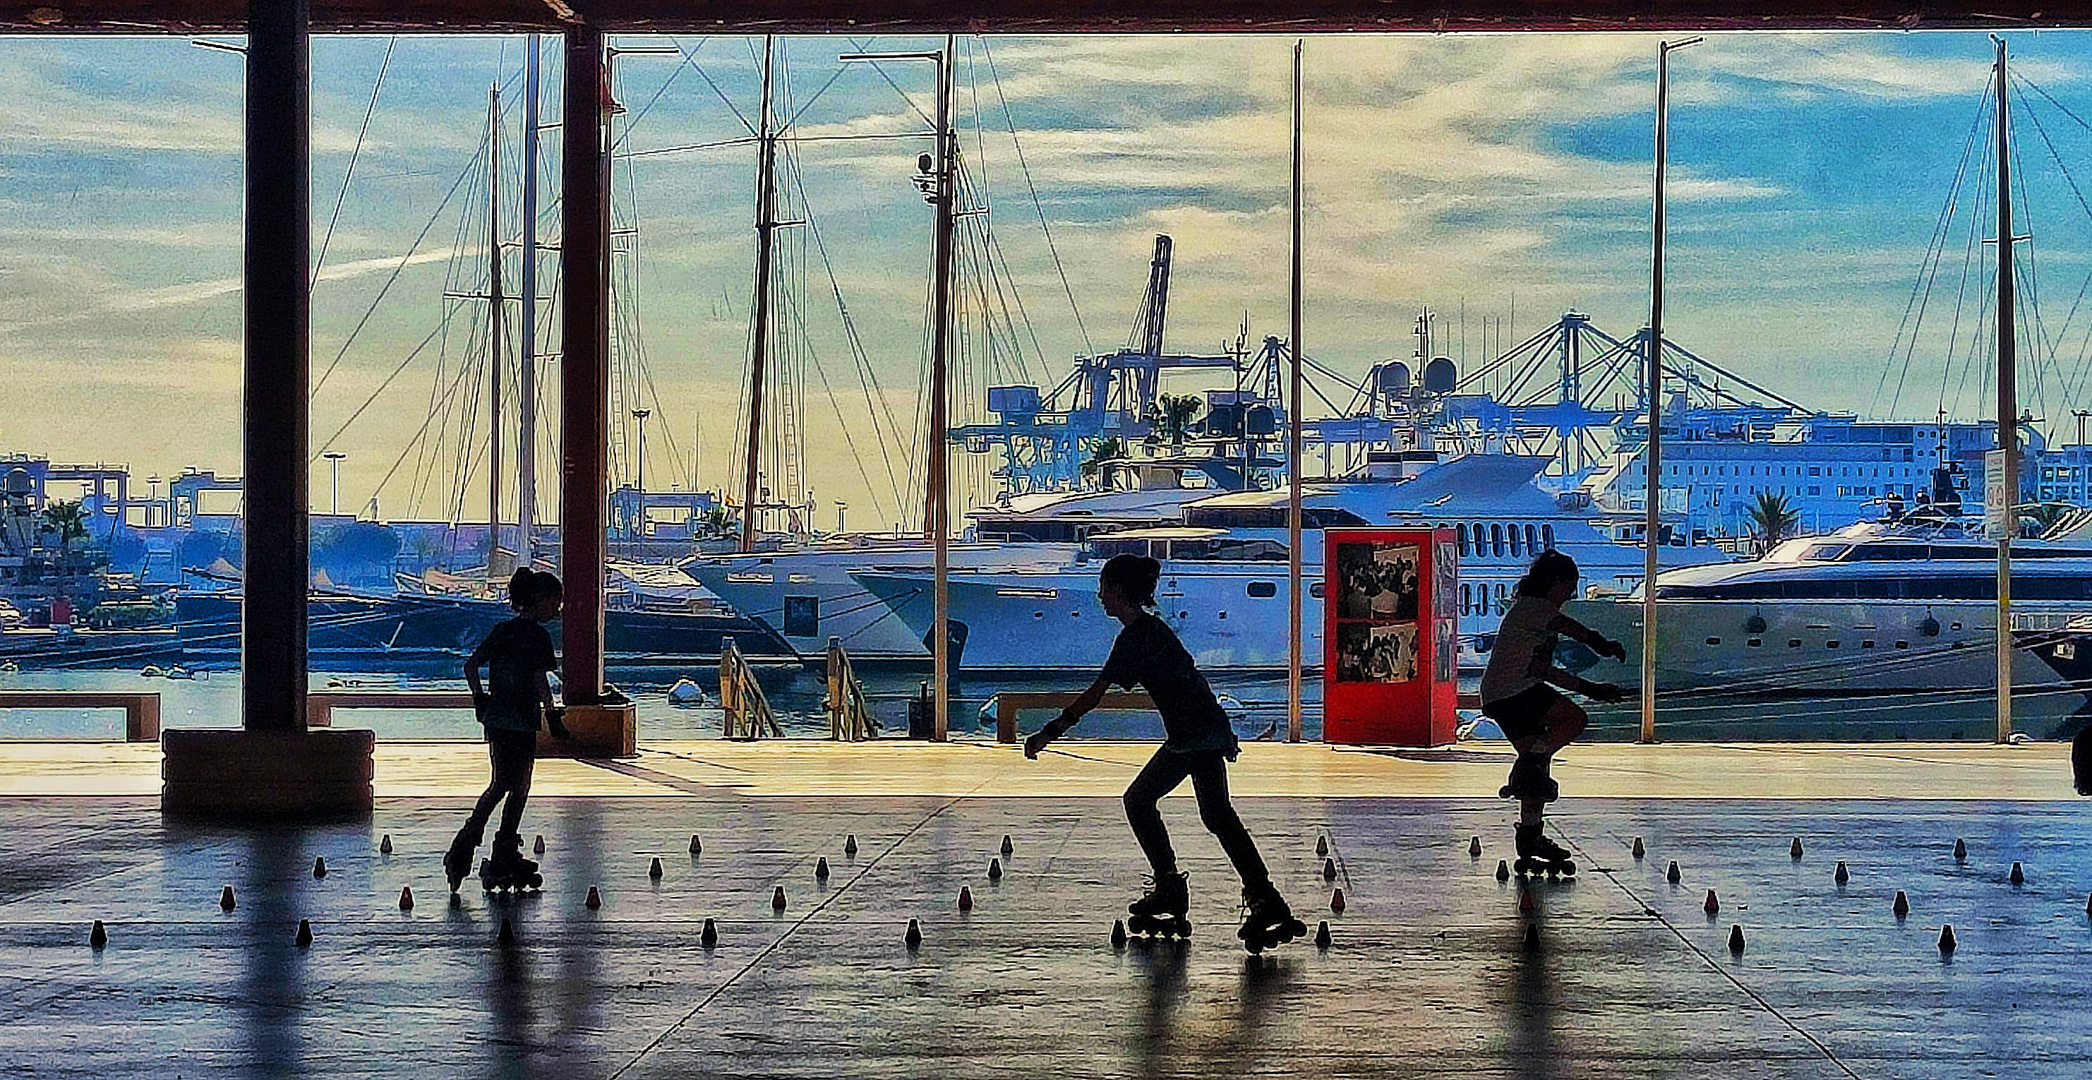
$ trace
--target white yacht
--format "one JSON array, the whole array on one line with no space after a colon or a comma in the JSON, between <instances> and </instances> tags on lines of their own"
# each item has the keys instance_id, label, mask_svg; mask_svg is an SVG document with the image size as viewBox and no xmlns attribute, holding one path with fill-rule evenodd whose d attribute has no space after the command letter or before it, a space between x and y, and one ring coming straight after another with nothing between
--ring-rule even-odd
<instances>
[{"instance_id":1,"label":"white yacht","mask_svg":"<svg viewBox=\"0 0 2092 1080\"><path fill-rule=\"evenodd\" d=\"M927 662L929 624L915 625L897 616L886 600L852 578L854 571L879 570L929 579L933 550L921 537L838 536L788 550L698 556L681 563L681 569L739 613L776 631L803 662L821 661L833 636L857 662ZM1164 486L1151 489L1019 496L972 512L968 539L948 546L951 573L997 574L1062 566L1077 555L1080 541L1094 532L1181 521L1186 503L1213 495L1212 488Z\"/></svg>"},{"instance_id":2,"label":"white yacht","mask_svg":"<svg viewBox=\"0 0 2092 1080\"><path fill-rule=\"evenodd\" d=\"M1094 534L1059 565L953 570L948 579L950 617L965 642L957 666L968 673L1095 669L1103 663L1115 632L1096 601L1096 576L1103 559L1124 552L1149 555L1164 564L1156 598L1161 612L1202 668L1218 671L1282 671L1289 662L1286 493L1260 491L1220 494L1185 505L1182 525ZM1322 663L1322 529L1345 526L1436 526L1454 531L1459 541L1460 623L1464 667L1479 663L1519 577L1539 552L1557 548L1577 559L1589 580L1623 592L1640 581L1643 549L1618 539L1615 522L1572 497L1549 494L1537 482L1547 459L1520 455L1470 454L1438 465L1419 458L1402 464L1408 475L1312 483L1304 490L1305 559L1304 658L1311 669ZM927 570L867 567L850 575L922 639L932 627L931 578ZM1704 545L1666 549L1666 562L1705 562L1727 557Z\"/></svg>"},{"instance_id":3,"label":"white yacht","mask_svg":"<svg viewBox=\"0 0 2092 1080\"><path fill-rule=\"evenodd\" d=\"M1659 730L1680 738L1717 728L1732 738L1756 719L1790 734L1839 736L1876 722L1913 737L1994 737L1997 656L1996 546L1957 522L1937 520L1853 525L1830 535L1788 540L1753 562L1665 571L1657 580ZM2022 730L2045 736L2088 703L2092 661L2092 539L2067 528L2048 538L2015 542L2013 549L2014 712ZM1634 689L1639 681L1643 607L1637 595L1572 601L1567 613L1627 646L1626 663L1601 662L1578 644L1561 646L1564 666ZM1593 708L1594 723L1602 727L1638 725L1638 704Z\"/></svg>"}]
</instances>

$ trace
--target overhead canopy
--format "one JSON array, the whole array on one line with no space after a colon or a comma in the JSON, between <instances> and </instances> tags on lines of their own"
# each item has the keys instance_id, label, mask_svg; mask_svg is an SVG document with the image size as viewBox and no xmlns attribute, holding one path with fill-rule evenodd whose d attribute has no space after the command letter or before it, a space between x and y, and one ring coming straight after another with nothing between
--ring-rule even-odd
<instances>
[{"instance_id":1,"label":"overhead canopy","mask_svg":"<svg viewBox=\"0 0 2092 1080\"><path fill-rule=\"evenodd\" d=\"M926 31L967 33L1228 31L1249 32L1777 29L2025 29L2092 24L2092 3L2087 0L1945 0L1920 6L1913 0L1475 0L1458 4L1411 0L760 0L311 0L311 28L316 32L556 32L580 17L615 33L893 33ZM0 0L0 33L239 33L245 26L244 0L80 0L45 4Z\"/></svg>"}]
</instances>

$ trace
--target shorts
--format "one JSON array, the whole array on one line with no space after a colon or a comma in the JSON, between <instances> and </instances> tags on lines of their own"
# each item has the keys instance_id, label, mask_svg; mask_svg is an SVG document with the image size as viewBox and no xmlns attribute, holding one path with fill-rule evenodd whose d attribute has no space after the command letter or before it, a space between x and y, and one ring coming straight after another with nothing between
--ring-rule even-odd
<instances>
[{"instance_id":1,"label":"shorts","mask_svg":"<svg viewBox=\"0 0 2092 1080\"><path fill-rule=\"evenodd\" d=\"M1547 732L1547 715L1556 705L1570 699L1551 686L1542 683L1500 700L1483 704L1482 713L1497 723L1508 740L1516 741L1541 736Z\"/></svg>"}]
</instances>

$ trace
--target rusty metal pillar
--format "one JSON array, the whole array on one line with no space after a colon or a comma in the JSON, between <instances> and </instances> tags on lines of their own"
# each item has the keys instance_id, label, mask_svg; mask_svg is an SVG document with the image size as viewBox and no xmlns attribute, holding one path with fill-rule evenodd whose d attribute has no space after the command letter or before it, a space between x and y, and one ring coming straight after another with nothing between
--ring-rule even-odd
<instances>
[{"instance_id":1,"label":"rusty metal pillar","mask_svg":"<svg viewBox=\"0 0 2092 1080\"><path fill-rule=\"evenodd\" d=\"M562 622L563 688L568 704L593 705L603 697L603 572L607 459L608 314L606 153L604 143L604 36L599 28L583 25L566 29L562 147L562 451L561 544L565 596Z\"/></svg>"},{"instance_id":2,"label":"rusty metal pillar","mask_svg":"<svg viewBox=\"0 0 2092 1080\"><path fill-rule=\"evenodd\" d=\"M306 713L309 469L309 48L307 0L251 0L246 65L246 219L244 273L245 322L242 661L242 722L248 731L303 731Z\"/></svg>"}]
</instances>

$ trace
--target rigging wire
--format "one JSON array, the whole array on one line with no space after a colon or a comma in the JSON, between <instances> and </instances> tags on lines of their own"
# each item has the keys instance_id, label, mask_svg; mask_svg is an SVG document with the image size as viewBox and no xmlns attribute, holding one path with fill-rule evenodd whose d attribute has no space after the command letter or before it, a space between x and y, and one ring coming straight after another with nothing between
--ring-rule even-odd
<instances>
[{"instance_id":1,"label":"rigging wire","mask_svg":"<svg viewBox=\"0 0 2092 1080\"><path fill-rule=\"evenodd\" d=\"M701 39L697 47L685 52L680 42L671 37L670 44L683 53L684 61L707 85L748 132L752 135L756 134L756 127L750 123L720 86L695 60L697 49L702 47L706 39Z\"/></svg>"},{"instance_id":2,"label":"rigging wire","mask_svg":"<svg viewBox=\"0 0 2092 1080\"><path fill-rule=\"evenodd\" d=\"M677 49L683 58L669 74L644 106L626 122L624 133L615 142L611 148L612 153L629 138L640 123L673 85L686 67L695 67L695 56L709 38L700 38L696 45L685 54L677 38L670 37L670 44Z\"/></svg>"},{"instance_id":3,"label":"rigging wire","mask_svg":"<svg viewBox=\"0 0 2092 1080\"><path fill-rule=\"evenodd\" d=\"M879 62L873 61L867 65L883 79L926 126L935 129L935 121L916 104L912 96L902 89L894 79L887 73ZM853 48L861 52L870 51L864 41L851 37L850 41Z\"/></svg>"},{"instance_id":4,"label":"rigging wire","mask_svg":"<svg viewBox=\"0 0 2092 1080\"><path fill-rule=\"evenodd\" d=\"M316 395L323 387L374 315L387 294L409 265L429 233L441 218L452 200L465 185L467 180L477 175L482 167L481 156L487 144L487 137L483 133L478 147L445 196L384 282L335 355L313 385L312 393Z\"/></svg>"},{"instance_id":5,"label":"rigging wire","mask_svg":"<svg viewBox=\"0 0 2092 1080\"><path fill-rule=\"evenodd\" d=\"M1895 412L1913 360L1933 287L1940 269L1962 186L1989 108L1990 91L1986 89L1966 136L1961 159L1943 202L1903 316L1878 383L1875 399L1877 409L1886 380L1900 347L1903 354L1903 361L1888 411L1891 415Z\"/></svg>"},{"instance_id":6,"label":"rigging wire","mask_svg":"<svg viewBox=\"0 0 2092 1080\"><path fill-rule=\"evenodd\" d=\"M353 147L338 194L317 254L308 287L316 285L344 205L346 196L365 142L379 96L397 41L397 34L389 36L378 72L375 78L370 98Z\"/></svg>"},{"instance_id":7,"label":"rigging wire","mask_svg":"<svg viewBox=\"0 0 2092 1080\"><path fill-rule=\"evenodd\" d=\"M1095 352L1074 295L1065 268L1059 255L1019 137L1015 130L1013 114L1005 95L987 38L981 37L980 41L983 57L989 69L1018 161L1050 255L1084 344L1085 354Z\"/></svg>"},{"instance_id":8,"label":"rigging wire","mask_svg":"<svg viewBox=\"0 0 2092 1080\"><path fill-rule=\"evenodd\" d=\"M2030 108L2023 111L2033 124L2058 171L2063 177L2079 208L2092 220L2092 206L2065 161L2055 141L2035 110ZM2055 334L2055 347L2059 348L2068 337L2070 329L2082 307L2088 289L2092 289L2092 273L2088 273L2072 302L2063 325ZM2076 400L2083 388L2087 371L2086 350L2081 349L2076 374L2071 376L2063 375L2057 360L2057 373L2068 400ZM2067 113L2066 109L2042 88L2021 76L2015 75L2015 80L2024 88L2033 91ZM2092 349L2092 329L2088 329L2088 349Z\"/></svg>"}]
</instances>

